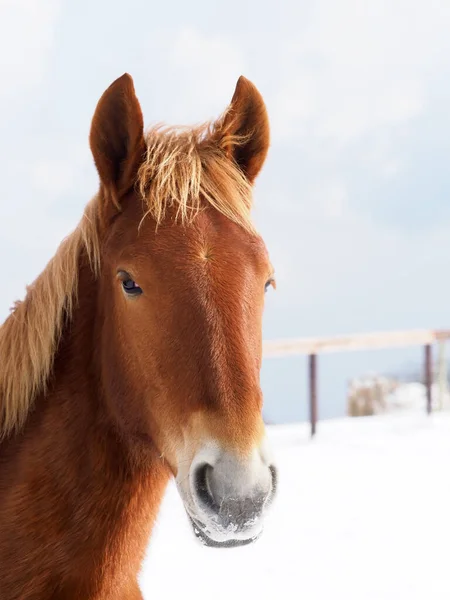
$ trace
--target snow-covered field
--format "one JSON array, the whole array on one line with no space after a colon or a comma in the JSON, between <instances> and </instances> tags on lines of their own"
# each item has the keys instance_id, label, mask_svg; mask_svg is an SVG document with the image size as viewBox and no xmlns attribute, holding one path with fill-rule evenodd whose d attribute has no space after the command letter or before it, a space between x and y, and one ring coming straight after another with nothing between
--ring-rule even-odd
<instances>
[{"instance_id":1,"label":"snow-covered field","mask_svg":"<svg viewBox=\"0 0 450 600\"><path fill-rule=\"evenodd\" d=\"M253 545L236 549L209 549L200 545L192 534L179 498L173 486L169 486L140 579L145 598L162 600L173 597L200 600L288 600L450 600L450 413L444 412L427 417L422 411L405 413L321 422L316 439L310 442L307 425L269 427L280 473L279 494L267 521L264 535Z\"/></svg>"}]
</instances>

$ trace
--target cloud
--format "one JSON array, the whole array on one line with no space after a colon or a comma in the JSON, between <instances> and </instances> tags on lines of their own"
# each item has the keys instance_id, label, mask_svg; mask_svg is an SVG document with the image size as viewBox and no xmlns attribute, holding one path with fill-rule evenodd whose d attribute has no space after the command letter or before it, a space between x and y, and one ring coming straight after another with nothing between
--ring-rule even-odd
<instances>
[{"instance_id":1,"label":"cloud","mask_svg":"<svg viewBox=\"0 0 450 600\"><path fill-rule=\"evenodd\" d=\"M33 159L26 165L27 173L34 192L44 199L45 205L49 206L59 199L64 197L71 193L74 188L85 189L86 185L77 184L77 180L81 175L83 170L89 167L92 171L92 160L88 148L78 147L75 145L71 145L65 150L64 158L54 155L54 151L46 153L43 156ZM64 140L57 139L53 139L55 148L59 144L64 147Z\"/></svg>"},{"instance_id":2,"label":"cloud","mask_svg":"<svg viewBox=\"0 0 450 600\"><path fill-rule=\"evenodd\" d=\"M228 37L220 35L207 35L193 28L182 28L175 40L170 58L171 63L175 66L184 70L189 78L193 73L202 74L212 88L216 83L221 87L221 83L230 73L233 77L243 67L243 58L239 49ZM213 94L216 89L212 89Z\"/></svg>"},{"instance_id":3,"label":"cloud","mask_svg":"<svg viewBox=\"0 0 450 600\"><path fill-rule=\"evenodd\" d=\"M231 99L238 77L246 72L246 61L243 52L238 43L229 36L217 34L208 34L191 27L182 27L175 32L165 59L167 63L167 70L172 76L170 83L171 88L176 80L176 89L171 101L174 106L174 112L182 116L185 122L201 122L209 118L215 118L225 109Z\"/></svg>"},{"instance_id":4,"label":"cloud","mask_svg":"<svg viewBox=\"0 0 450 600\"><path fill-rule=\"evenodd\" d=\"M404 123L422 114L427 105L427 83L432 75L438 73L450 51L450 7L449 3L398 0L369 3L358 0L318 0L314 5L300 35L295 41L287 40L282 45L282 83L273 103L274 129L279 139L292 139L302 136L326 139L340 146L350 143L380 128Z\"/></svg>"},{"instance_id":5,"label":"cloud","mask_svg":"<svg viewBox=\"0 0 450 600\"><path fill-rule=\"evenodd\" d=\"M277 276L277 292L269 301L268 324L270 328L270 337L341 333L357 329L362 322L363 327L375 329L427 326L440 326L447 321L448 284L442 274L447 271L450 252L450 221L412 236L410 232L399 232L393 228L382 227L369 218L351 213L327 219L317 215L308 217L292 212L274 213L270 224L263 229Z\"/></svg>"},{"instance_id":6,"label":"cloud","mask_svg":"<svg viewBox=\"0 0 450 600\"><path fill-rule=\"evenodd\" d=\"M54 28L58 16L60 5L59 0L0 0L0 54L2 58L0 62L0 78L3 83L0 89L0 102L9 101L20 94L26 89L41 82L48 66L49 54L53 44Z\"/></svg>"}]
</instances>

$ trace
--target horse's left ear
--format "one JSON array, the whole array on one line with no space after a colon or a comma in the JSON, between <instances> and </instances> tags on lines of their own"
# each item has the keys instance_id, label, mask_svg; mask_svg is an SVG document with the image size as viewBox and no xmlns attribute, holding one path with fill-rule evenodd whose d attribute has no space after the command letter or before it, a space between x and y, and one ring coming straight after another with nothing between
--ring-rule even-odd
<instances>
[{"instance_id":1,"label":"horse's left ear","mask_svg":"<svg viewBox=\"0 0 450 600\"><path fill-rule=\"evenodd\" d=\"M130 75L124 74L109 86L98 102L91 126L89 141L94 160L102 183L111 194L114 201L117 205L121 197L133 186L137 172L145 152L145 146L143 130L143 117L139 102L136 96L133 81Z\"/></svg>"},{"instance_id":2,"label":"horse's left ear","mask_svg":"<svg viewBox=\"0 0 450 600\"><path fill-rule=\"evenodd\" d=\"M246 77L240 76L231 103L217 132L222 142L246 176L251 184L262 168L268 151L270 138L269 122L266 108L263 98L255 86Z\"/></svg>"}]
</instances>

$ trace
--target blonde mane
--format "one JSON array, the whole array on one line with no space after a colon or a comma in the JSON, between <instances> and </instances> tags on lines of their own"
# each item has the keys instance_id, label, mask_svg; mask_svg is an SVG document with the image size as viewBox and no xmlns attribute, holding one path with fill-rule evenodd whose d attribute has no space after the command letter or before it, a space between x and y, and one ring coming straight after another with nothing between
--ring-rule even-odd
<instances>
[{"instance_id":1,"label":"blonde mane","mask_svg":"<svg viewBox=\"0 0 450 600\"><path fill-rule=\"evenodd\" d=\"M80 258L85 252L95 273L100 267L100 204L104 199L101 192L87 205L83 217L74 232L63 241L54 256L34 282L28 287L25 299L16 303L12 313L0 328L0 439L23 426L38 393L45 392L64 325L70 318L77 299L78 278ZM176 207L176 217L186 224L207 204L249 231L254 231L250 215L252 200L252 189L245 176L227 154L230 147L244 141L230 136L218 136L218 129L207 125L195 128L173 128L153 127L146 135L147 153L137 175L136 187L143 200L144 216L151 216L157 225L161 223L170 207Z\"/></svg>"},{"instance_id":2,"label":"blonde mane","mask_svg":"<svg viewBox=\"0 0 450 600\"><path fill-rule=\"evenodd\" d=\"M146 136L147 149L145 159L139 170L137 181L140 193L146 204L146 215L151 215L158 225L164 218L167 208L176 206L176 217L185 222L196 215L204 203L215 208L224 215L249 230L253 230L250 214L252 203L252 189L245 176L228 155L228 151L231 147L244 143L247 137L220 135L221 120L212 125L210 123L194 128L157 126L149 130Z\"/></svg>"}]
</instances>

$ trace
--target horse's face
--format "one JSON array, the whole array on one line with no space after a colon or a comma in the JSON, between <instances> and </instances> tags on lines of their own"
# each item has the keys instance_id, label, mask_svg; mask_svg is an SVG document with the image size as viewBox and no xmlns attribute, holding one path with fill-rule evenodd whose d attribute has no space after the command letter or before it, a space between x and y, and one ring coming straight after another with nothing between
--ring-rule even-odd
<instances>
[{"instance_id":1,"label":"horse's face","mask_svg":"<svg viewBox=\"0 0 450 600\"><path fill-rule=\"evenodd\" d=\"M262 317L265 293L273 281L273 272L264 243L258 235L234 222L205 201L203 210L190 222L174 223L171 207L157 229L153 217L143 218L142 200L130 185L142 161L141 117L131 80L124 76L106 91L98 106L91 135L91 145L102 183L106 223L99 288L103 314L101 357L106 395L112 414L125 435L140 448L155 449L172 470L187 512L197 535L207 545L228 546L246 543L258 537L262 530L263 515L275 492L276 474L265 436L262 418L262 395L259 382L262 348ZM233 98L233 119L241 111L243 115L230 135L246 135L245 129L259 124L253 119L262 119L260 135L247 140L249 147L240 146L240 167L251 185L262 164L267 150L267 124L261 98L251 84L242 79Z\"/></svg>"}]
</instances>

